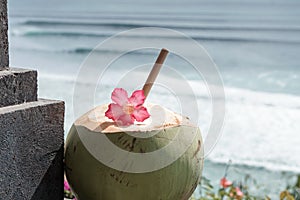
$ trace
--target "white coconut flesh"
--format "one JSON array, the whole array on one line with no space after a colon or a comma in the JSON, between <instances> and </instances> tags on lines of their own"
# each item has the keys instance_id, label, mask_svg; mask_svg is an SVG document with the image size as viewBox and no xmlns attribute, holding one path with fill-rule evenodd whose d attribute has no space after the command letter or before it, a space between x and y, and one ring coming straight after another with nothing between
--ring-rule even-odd
<instances>
[{"instance_id":1,"label":"white coconut flesh","mask_svg":"<svg viewBox=\"0 0 300 200\"><path fill-rule=\"evenodd\" d=\"M85 114L75 121L75 126L83 126L92 131L105 133L105 134L121 132L147 132L156 130L160 130L181 125L190 126L194 126L187 117L184 117L178 114L156 104L148 103L144 105L147 109L150 114L150 117L142 122L135 121L134 125L126 126L119 126L112 120L106 117L105 113L108 108L108 104L102 105L95 108Z\"/></svg>"},{"instance_id":2,"label":"white coconut flesh","mask_svg":"<svg viewBox=\"0 0 300 200\"><path fill-rule=\"evenodd\" d=\"M105 117L105 112L108 108L108 105L99 106L85 114L75 121L73 126L70 131L67 139L65 156L66 166L66 174L72 188L80 200L90 199L89 200L116 200L120 199L125 200L138 200L142 199L157 200L166 200L170 199L175 200L187 200L192 194L199 182L203 166L203 145L200 131L196 126L191 123L189 119L173 112L158 105L152 104L146 104L145 106L150 114L152 116L143 122L135 122L133 125L125 127L119 127L111 120ZM182 143L190 142L189 147L175 160L171 163L161 168L157 168L157 163L161 164L170 157L180 153L176 151L185 145L170 146L170 148L163 151L164 153L158 162L150 162L144 157L144 165L135 167L135 163L130 157L130 153L140 153L142 158L144 153L155 152L167 146L175 140L177 136ZM104 148L98 138L99 134L104 135L116 146L128 152L128 156L119 158L115 157L111 160L117 160L126 161L124 166L120 169L115 167L109 163L100 163L96 153L110 153L110 149ZM154 169L152 171L144 172L138 172L139 167L146 167ZM138 173L128 172L128 166L137 171ZM89 143L90 149L83 143ZM117 162L119 168L121 164Z\"/></svg>"}]
</instances>

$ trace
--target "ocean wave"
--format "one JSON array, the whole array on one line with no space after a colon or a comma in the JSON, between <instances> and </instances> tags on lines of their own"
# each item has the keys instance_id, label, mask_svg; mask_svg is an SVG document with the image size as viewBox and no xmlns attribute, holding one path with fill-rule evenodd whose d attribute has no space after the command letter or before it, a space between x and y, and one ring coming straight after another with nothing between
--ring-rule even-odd
<instances>
[{"instance_id":1,"label":"ocean wave","mask_svg":"<svg viewBox=\"0 0 300 200\"><path fill-rule=\"evenodd\" d=\"M286 172L290 172L298 174L300 173L300 169L299 165L295 164L285 163L287 164L277 163L273 161L267 161L263 160L255 161L248 160L235 158L231 164L233 166L235 166L241 168L249 168L253 169L254 168L277 172L277 171ZM219 158L206 158L211 162L217 164L221 164L225 165L228 164L228 159L226 158L223 159Z\"/></svg>"},{"instance_id":2,"label":"ocean wave","mask_svg":"<svg viewBox=\"0 0 300 200\"><path fill-rule=\"evenodd\" d=\"M81 19L92 20L98 19L105 20L132 20L141 22L154 20L156 21L187 22L185 21L194 22L214 22L221 23L230 21L235 22L257 22L257 21L278 24L278 22L285 22L292 23L299 22L299 20L296 16L292 17L287 15L270 15L270 14L262 16L251 14L244 13L237 18L237 12L233 15L229 15L225 13L208 12L204 13L180 13L180 15L177 13L168 13L168 14L157 12L145 13L124 13L120 12L116 13L88 13L69 13L53 12L45 14L46 13L35 13L33 16L32 13L19 13L10 14L10 17L18 19L28 19L29 15L31 20L42 19L70 19L83 20Z\"/></svg>"},{"instance_id":3,"label":"ocean wave","mask_svg":"<svg viewBox=\"0 0 300 200\"><path fill-rule=\"evenodd\" d=\"M70 49L60 49L56 48L54 49L39 47L40 48L35 48L29 47L31 48L18 47L14 47L15 50L22 51L23 51L44 52L58 54L58 53L75 54L83 54L83 55L91 53L91 52L101 54L123 54L124 52L125 51L114 49L98 49L90 47L78 47ZM151 55L155 56L156 54L155 52L139 50L140 51L134 51L126 52L126 54L131 55Z\"/></svg>"},{"instance_id":4,"label":"ocean wave","mask_svg":"<svg viewBox=\"0 0 300 200\"><path fill-rule=\"evenodd\" d=\"M178 24L170 24L168 23L164 24L152 23L140 22L142 23L136 22L123 22L119 21L115 22L106 22L78 21L70 20L62 21L56 20L58 21L52 20L27 20L23 22L22 21L21 25L45 26L59 26L57 25L66 26L99 26L103 27L126 28L130 28L153 27L158 27L176 29L181 29L204 30L214 30L218 31L223 30L227 30L250 31L290 31L288 32L296 31L300 31L300 26L273 26L263 25L265 26L258 25L254 26L234 25L225 25L221 24L217 25L213 24L207 24L203 25L195 24L190 25Z\"/></svg>"},{"instance_id":5,"label":"ocean wave","mask_svg":"<svg viewBox=\"0 0 300 200\"><path fill-rule=\"evenodd\" d=\"M60 31L38 31L40 30L33 31L29 30L29 31L16 32L12 32L12 35L19 36L26 36L30 37L43 36L55 36L76 37L84 36L89 37L108 37L112 35L107 33L102 33L84 32L78 32Z\"/></svg>"},{"instance_id":6,"label":"ocean wave","mask_svg":"<svg viewBox=\"0 0 300 200\"><path fill-rule=\"evenodd\" d=\"M262 37L260 38L245 36L219 36L197 35L190 35L188 36L197 41L215 41L232 42L236 42L259 43L275 43L292 44L296 45L300 44L300 40L287 39L265 38ZM65 37L105 37L105 38L113 36L114 33L104 32L82 32L72 31L74 32L68 31L52 31L36 30L32 30L16 31L12 30L11 33L13 36L36 37L58 36ZM159 35L139 35L135 34L133 35L123 35L122 38L131 38L136 39L134 38L156 39L176 39L181 40L185 38L179 36ZM71 50L70 52L81 53L82 51Z\"/></svg>"},{"instance_id":7,"label":"ocean wave","mask_svg":"<svg viewBox=\"0 0 300 200\"><path fill-rule=\"evenodd\" d=\"M125 52L120 50L114 49L100 49L79 47L71 50L63 50L63 52L71 53L82 54L88 54L92 52L94 53L105 54L118 54L123 53ZM141 51L131 51L126 53L126 54L133 55L155 55L155 53L154 52L139 50Z\"/></svg>"}]
</instances>

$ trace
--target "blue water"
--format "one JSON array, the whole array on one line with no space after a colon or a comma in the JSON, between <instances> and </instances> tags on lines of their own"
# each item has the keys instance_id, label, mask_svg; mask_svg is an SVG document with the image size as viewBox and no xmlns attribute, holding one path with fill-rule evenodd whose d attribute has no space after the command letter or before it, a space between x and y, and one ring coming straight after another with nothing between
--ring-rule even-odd
<instances>
[{"instance_id":1,"label":"blue water","mask_svg":"<svg viewBox=\"0 0 300 200\"><path fill-rule=\"evenodd\" d=\"M66 102L66 132L76 117L73 112L73 96L74 84L78 70L86 57L93 48L101 42L119 32L134 28L154 26L173 29L182 32L202 44L217 65L225 85L226 101L226 119L221 138L212 152L207 158L208 163L204 173L217 181L214 170L220 170L219 165L224 166L230 158L235 165L252 167L258 171L271 170L270 174L280 171L300 172L300 160L298 155L300 151L300 55L300 2L291 0L261 1L262 0L231 1L198 1L194 0L178 1L140 1L136 0L124 1L78 1L11 0L9 4L9 20L10 58L11 66L33 68L39 70L39 97L61 99ZM117 80L111 80L112 76L120 77L130 67L145 63L153 63L157 52L153 51L134 51L115 63L110 71L102 81L105 89L97 92L96 100L99 104L109 102L109 95ZM209 95L205 89L197 89L200 127L205 137L211 118L211 104ZM183 74L194 88L203 88L203 81L190 70L190 66L171 54L165 64L173 67ZM133 37L126 37L128 44L148 40L162 41L168 39L184 48L182 39L165 35L152 35L143 34ZM152 100L162 104L167 107L176 110L176 100L161 88L157 87L152 90ZM115 45L100 51L98 55L117 55L123 47ZM80 85L87 87L91 84L88 79ZM166 73L162 73L161 78L173 78ZM197 56L197 52L189 52L189 49L185 49L188 54ZM75 97L80 99L84 106L85 97ZM270 183L271 177L266 175L266 181ZM282 179L276 175L275 180ZM90 66L92 71L97 67Z\"/></svg>"}]
</instances>

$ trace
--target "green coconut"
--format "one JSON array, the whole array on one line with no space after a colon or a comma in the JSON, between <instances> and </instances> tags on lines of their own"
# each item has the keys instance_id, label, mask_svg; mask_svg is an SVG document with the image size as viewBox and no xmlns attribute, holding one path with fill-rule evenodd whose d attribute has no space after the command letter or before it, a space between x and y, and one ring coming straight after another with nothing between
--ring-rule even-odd
<instances>
[{"instance_id":1,"label":"green coconut","mask_svg":"<svg viewBox=\"0 0 300 200\"><path fill-rule=\"evenodd\" d=\"M203 166L203 144L200 131L198 127L193 125L188 118L179 115L157 105L147 104L146 106L151 115L150 118L141 123L137 123L128 127L119 127L104 115L109 105L103 105L95 108L76 120L70 130L67 138L65 151L66 177L74 193L79 200L188 200L196 188L200 180ZM104 144L104 136L107 141ZM108 148L110 144L113 148Z\"/></svg>"}]
</instances>

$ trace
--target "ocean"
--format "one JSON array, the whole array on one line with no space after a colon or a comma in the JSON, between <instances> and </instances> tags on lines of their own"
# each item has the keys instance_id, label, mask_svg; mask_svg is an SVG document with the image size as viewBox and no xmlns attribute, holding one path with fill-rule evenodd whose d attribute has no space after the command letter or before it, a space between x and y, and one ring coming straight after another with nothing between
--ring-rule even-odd
<instances>
[{"instance_id":1,"label":"ocean","mask_svg":"<svg viewBox=\"0 0 300 200\"><path fill-rule=\"evenodd\" d=\"M90 87L94 84L88 77L84 81L76 82L76 78L89 53L100 43L120 32L136 28L151 27L167 28L180 32L193 39L203 46L217 66L224 84L225 98L225 122L220 136L214 148L205 159L204 175L217 185L224 172L227 162L232 161L229 176L239 180L248 172L263 185L266 192L276 199L276 193L294 180L291 175L300 173L300 161L299 157L300 147L300 37L300 2L292 0L256 0L234 1L209 0L203 1L193 0L137 1L139 0L117 1L42 0L9 0L9 26L10 66L37 69L39 74L39 98L63 99L66 103L65 135L79 113L73 113L73 97L84 106L86 102L85 96L74 96L74 85L76 84L83 88ZM101 80L102 87L97 89L95 93L95 104L109 103L112 90L125 73L139 65L153 63L158 53L157 49L151 50L139 50L130 52L111 65L110 69ZM181 60L178 56L170 54L165 64L181 73L194 90L198 105L199 115L199 124L205 140L212 117L211 97L207 91L203 77L196 76L189 64ZM197 57L197 52L193 52L184 46L182 39L163 34L154 35L146 34L125 38L128 45L132 43L142 43L146 40L160 43L168 40L179 47L183 48L186 54ZM176 98L158 85L153 88L149 100L161 104L170 109L177 111ZM99 57L119 55L124 46L116 44L105 48L98 52ZM170 73L163 69L159 78L176 82ZM88 66L91 72L103 71L105 66L95 65ZM148 72L142 70L132 78L145 77ZM137 85L128 85L129 89L136 89ZM180 95L186 95L183 87Z\"/></svg>"}]
</instances>

